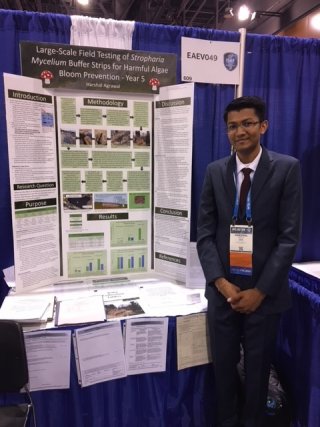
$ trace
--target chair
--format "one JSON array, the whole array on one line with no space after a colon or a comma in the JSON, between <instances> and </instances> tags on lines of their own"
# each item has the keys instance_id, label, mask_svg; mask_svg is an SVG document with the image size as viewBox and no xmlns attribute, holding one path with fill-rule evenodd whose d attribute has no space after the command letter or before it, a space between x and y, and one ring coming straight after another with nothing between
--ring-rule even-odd
<instances>
[{"instance_id":1,"label":"chair","mask_svg":"<svg viewBox=\"0 0 320 427\"><path fill-rule=\"evenodd\" d=\"M27 388L28 379L28 369L25 345L23 333L21 325L17 322L10 320L0 320L0 393L17 393L24 388L28 395L29 401L28 403L8 405L0 407L0 427L22 427L26 426L30 410L32 406L31 398Z\"/></svg>"}]
</instances>

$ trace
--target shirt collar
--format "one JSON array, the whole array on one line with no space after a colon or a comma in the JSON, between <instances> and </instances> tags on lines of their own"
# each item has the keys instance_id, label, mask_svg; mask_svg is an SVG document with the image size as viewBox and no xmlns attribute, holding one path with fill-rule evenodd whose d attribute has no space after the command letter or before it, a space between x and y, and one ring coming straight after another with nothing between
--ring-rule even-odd
<instances>
[{"instance_id":1,"label":"shirt collar","mask_svg":"<svg viewBox=\"0 0 320 427\"><path fill-rule=\"evenodd\" d=\"M258 154L256 157L251 163L245 164L241 162L237 155L236 156L237 176L243 168L249 168L253 170L253 172L255 172L262 154L262 148L260 145L260 149Z\"/></svg>"}]
</instances>

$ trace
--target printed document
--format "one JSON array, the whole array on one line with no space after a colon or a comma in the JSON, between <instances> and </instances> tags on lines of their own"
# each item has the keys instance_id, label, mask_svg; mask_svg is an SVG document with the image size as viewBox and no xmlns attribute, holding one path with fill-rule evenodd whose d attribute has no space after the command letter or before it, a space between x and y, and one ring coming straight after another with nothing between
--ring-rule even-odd
<instances>
[{"instance_id":1,"label":"printed document","mask_svg":"<svg viewBox=\"0 0 320 427\"><path fill-rule=\"evenodd\" d=\"M176 322L177 344L177 350L178 370L209 363L211 360L208 329L207 322L207 317L206 313L201 313L185 316L177 317Z\"/></svg>"},{"instance_id":2,"label":"printed document","mask_svg":"<svg viewBox=\"0 0 320 427\"><path fill-rule=\"evenodd\" d=\"M143 301L143 305L145 309L146 315L150 313L153 316L168 316L184 315L205 310L207 305L206 301L203 295L205 291L201 290L190 290L178 285L168 282L162 282L155 286L151 286L145 285L140 288L141 301Z\"/></svg>"},{"instance_id":3,"label":"printed document","mask_svg":"<svg viewBox=\"0 0 320 427\"><path fill-rule=\"evenodd\" d=\"M127 369L127 374L129 375L154 372L161 372L166 370L167 334L168 336L168 318L143 318L139 319L129 319L126 321L125 338L125 353Z\"/></svg>"},{"instance_id":4,"label":"printed document","mask_svg":"<svg viewBox=\"0 0 320 427\"><path fill-rule=\"evenodd\" d=\"M54 296L37 297L37 296L32 297L30 296L18 296L7 296L4 301L1 307L0 312L0 319L14 320L18 321L22 323L41 322L47 321L48 315L46 314L48 309L50 308L52 313L54 301Z\"/></svg>"},{"instance_id":5,"label":"printed document","mask_svg":"<svg viewBox=\"0 0 320 427\"><path fill-rule=\"evenodd\" d=\"M84 387L98 383L119 378L125 377L126 373L124 351L122 335L120 322L110 322L78 329L76 329L74 337L74 343L77 366L79 383Z\"/></svg>"},{"instance_id":6,"label":"printed document","mask_svg":"<svg viewBox=\"0 0 320 427\"><path fill-rule=\"evenodd\" d=\"M24 333L29 374L30 391L57 389L66 389L70 387L70 365L71 343L71 331L42 331L40 332L28 332Z\"/></svg>"},{"instance_id":7,"label":"printed document","mask_svg":"<svg viewBox=\"0 0 320 427\"><path fill-rule=\"evenodd\" d=\"M80 324L99 322L105 321L106 319L105 311L103 301L103 297L100 295L96 295L88 297L72 299L68 300L62 300L57 303L55 324L56 326L67 325Z\"/></svg>"}]
</instances>

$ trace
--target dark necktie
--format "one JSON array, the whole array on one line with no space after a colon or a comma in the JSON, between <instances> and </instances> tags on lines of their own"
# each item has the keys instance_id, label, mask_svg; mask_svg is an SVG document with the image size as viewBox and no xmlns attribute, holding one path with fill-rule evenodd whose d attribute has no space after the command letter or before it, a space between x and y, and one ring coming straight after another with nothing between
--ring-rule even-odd
<instances>
[{"instance_id":1,"label":"dark necktie","mask_svg":"<svg viewBox=\"0 0 320 427\"><path fill-rule=\"evenodd\" d=\"M244 178L241 185L240 192L239 206L240 210L240 216L242 216L245 214L247 197L251 184L250 174L253 170L249 168L244 168L241 170L244 176Z\"/></svg>"}]
</instances>

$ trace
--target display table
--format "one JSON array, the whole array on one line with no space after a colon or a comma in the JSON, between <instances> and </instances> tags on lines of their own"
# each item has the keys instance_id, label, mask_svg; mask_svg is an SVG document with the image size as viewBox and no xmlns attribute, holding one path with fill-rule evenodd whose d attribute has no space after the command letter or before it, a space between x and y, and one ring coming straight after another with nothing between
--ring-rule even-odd
<instances>
[{"instance_id":1,"label":"display table","mask_svg":"<svg viewBox=\"0 0 320 427\"><path fill-rule=\"evenodd\" d=\"M71 378L70 389L63 390L32 392L38 426L45 427L171 427L213 427L214 403L214 382L211 365L204 365L177 372L176 337L176 316L169 316L169 322L166 372L132 376L99 384L82 389L78 384L75 363L73 354L71 360ZM293 418L292 427L316 427L320 425L320 295L316 293L317 285L320 290L320 280L307 272L294 268L290 274L290 287L292 291L293 303L292 309L285 313L281 321L276 354L276 366L285 387L291 398ZM23 400L23 396L10 396L10 399ZM8 402L0 395L0 404Z\"/></svg>"},{"instance_id":2,"label":"display table","mask_svg":"<svg viewBox=\"0 0 320 427\"><path fill-rule=\"evenodd\" d=\"M172 313L185 314L192 312L198 312L207 306L203 296L204 290L188 290L183 287L176 304L181 303L181 298L184 293L201 293L201 304L191 304L187 307L180 305L174 306L169 304L169 295L166 299L167 307L163 302L162 307L154 308L156 315L169 317L166 362L166 372L126 376L126 378L109 381L83 388L78 383L73 347L71 346L71 362L70 389L37 391L31 393L36 413L37 425L43 427L112 427L197 426L202 427L211 425L209 420L213 420L213 375L212 367L208 364L179 371L177 369L176 318ZM63 284L35 290L33 294L55 294L59 300L107 293L112 287L92 286L85 284ZM134 282L152 291L161 293L160 286L165 285L164 281L149 278L144 281L138 278ZM24 400L22 396L10 395L7 402L3 401L0 394L0 405L14 401ZM70 330L83 327L79 325L75 327L61 328ZM158 295L157 300L161 301L162 296ZM53 328L53 322L47 326ZM178 287L177 283L171 286ZM149 312L145 315L154 314Z\"/></svg>"},{"instance_id":3,"label":"display table","mask_svg":"<svg viewBox=\"0 0 320 427\"><path fill-rule=\"evenodd\" d=\"M72 353L71 362L71 376L70 389L49 391L33 392L32 396L36 412L37 426L42 427L156 427L200 427L211 426L210 421L213 417L213 379L211 365L204 365L177 372L176 340L176 317L170 317L169 322L166 372L132 376L91 386L83 389L78 385L75 362ZM10 400L18 400L18 396L9 396ZM4 403L0 394L0 404Z\"/></svg>"},{"instance_id":4,"label":"display table","mask_svg":"<svg viewBox=\"0 0 320 427\"><path fill-rule=\"evenodd\" d=\"M293 306L282 318L278 340L276 363L283 382L291 398L293 419L292 427L315 427L320 425L320 305L320 279L312 274L320 271L320 263L311 263L307 264L295 265L290 272L290 287L292 292Z\"/></svg>"}]
</instances>

